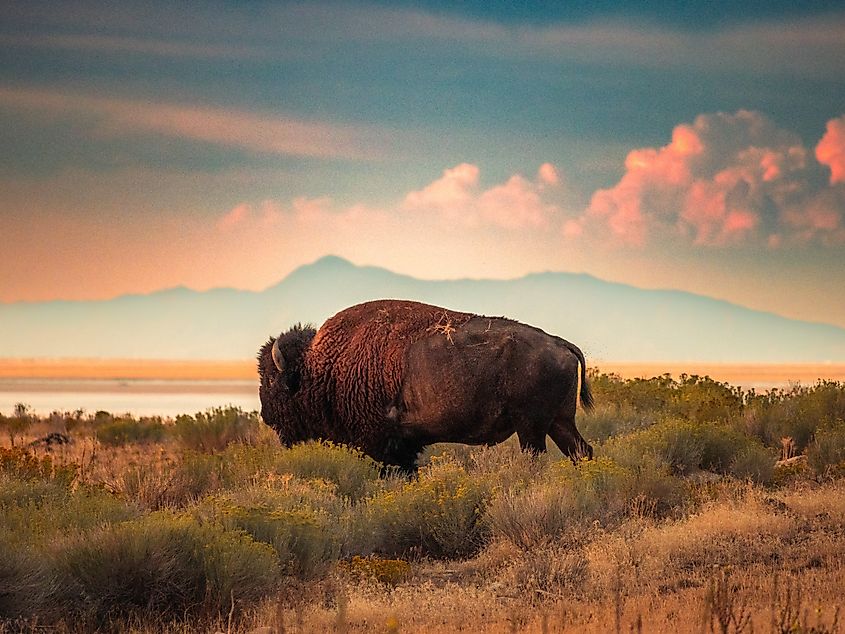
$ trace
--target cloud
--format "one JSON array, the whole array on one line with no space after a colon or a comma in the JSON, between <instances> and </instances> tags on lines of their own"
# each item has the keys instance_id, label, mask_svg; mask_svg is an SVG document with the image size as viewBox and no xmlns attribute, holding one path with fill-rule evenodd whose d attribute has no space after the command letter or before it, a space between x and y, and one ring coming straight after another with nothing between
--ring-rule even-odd
<instances>
[{"instance_id":1,"label":"cloud","mask_svg":"<svg viewBox=\"0 0 845 634\"><path fill-rule=\"evenodd\" d=\"M14 3L10 11L0 4L0 17L32 39L27 46L90 50L124 51L179 57L286 57L304 53L318 58L339 45L395 44L412 45L415 50L444 51L487 57L611 65L623 67L674 68L721 71L738 69L781 76L785 74L838 79L845 64L845 15L840 10L803 17L793 15L753 20L725 21L726 26L693 30L611 16L599 17L580 23L548 20L538 25L523 21L501 22L462 15L455 11L428 11L417 8L397 8L375 3L314 2L232 6L221 12L212 4L207 7L156 2L115 7L113 2L83 1L63 4L34 2ZM220 46L220 42L255 42L256 48L240 48ZM31 34L32 23L53 31L45 34Z\"/></svg>"},{"instance_id":2,"label":"cloud","mask_svg":"<svg viewBox=\"0 0 845 634\"><path fill-rule=\"evenodd\" d=\"M222 231L229 231L235 228L239 225L242 225L251 213L251 206L245 203L240 203L234 207L220 218L217 223L217 227Z\"/></svg>"},{"instance_id":3,"label":"cloud","mask_svg":"<svg viewBox=\"0 0 845 634\"><path fill-rule=\"evenodd\" d=\"M141 101L36 89L0 87L0 105L74 119L94 122L93 133L106 137L124 137L130 134L148 133L267 154L369 160L379 159L386 155L394 142L390 131L373 126L354 126L301 119L279 114L261 113L202 105Z\"/></svg>"},{"instance_id":4,"label":"cloud","mask_svg":"<svg viewBox=\"0 0 845 634\"><path fill-rule=\"evenodd\" d=\"M0 46L33 48L110 53L125 53L161 57L205 59L232 59L239 60L270 58L269 51L246 47L222 45L200 44L175 40L95 34L79 35L54 34L44 35L22 34L0 34Z\"/></svg>"},{"instance_id":5,"label":"cloud","mask_svg":"<svg viewBox=\"0 0 845 634\"><path fill-rule=\"evenodd\" d=\"M441 177L421 189L408 193L401 205L402 210L414 212L439 214L448 221L470 226L492 225L510 229L547 226L552 218L561 211L559 205L548 199L546 192L548 187L558 185L560 180L557 169L551 163L545 163L539 168L537 180L530 180L519 174L514 174L504 182L485 190L479 188L480 170L477 165L463 163L444 171Z\"/></svg>"},{"instance_id":6,"label":"cloud","mask_svg":"<svg viewBox=\"0 0 845 634\"><path fill-rule=\"evenodd\" d=\"M560 184L560 177L556 168L552 163L543 163L538 170L538 180L545 185L556 186Z\"/></svg>"},{"instance_id":7,"label":"cloud","mask_svg":"<svg viewBox=\"0 0 845 634\"><path fill-rule=\"evenodd\" d=\"M409 192L405 198L403 206L407 209L436 211L446 214L463 215L467 214L476 198L480 171L477 166L467 163L463 163L444 171L442 177L429 184L420 190Z\"/></svg>"},{"instance_id":8,"label":"cloud","mask_svg":"<svg viewBox=\"0 0 845 634\"><path fill-rule=\"evenodd\" d=\"M595 192L586 211L580 218L567 222L563 228L564 236L573 237L588 233L595 235L610 235L619 243L641 246L655 239L684 238L703 246L721 246L757 240L777 247L791 240L830 243L845 241L845 208L841 189L828 187L820 177L821 167L809 159L810 154L796 135L781 129L760 113L741 110L734 114L719 113L699 115L693 123L675 126L670 143L660 148L644 148L631 151L625 160L625 174L615 186ZM831 183L837 182L842 152L839 119L828 123L828 131L817 149L817 155L833 169Z\"/></svg>"},{"instance_id":9,"label":"cloud","mask_svg":"<svg viewBox=\"0 0 845 634\"><path fill-rule=\"evenodd\" d=\"M845 183L845 115L827 121L826 132L816 147L815 153L818 161L831 169L830 184Z\"/></svg>"}]
</instances>

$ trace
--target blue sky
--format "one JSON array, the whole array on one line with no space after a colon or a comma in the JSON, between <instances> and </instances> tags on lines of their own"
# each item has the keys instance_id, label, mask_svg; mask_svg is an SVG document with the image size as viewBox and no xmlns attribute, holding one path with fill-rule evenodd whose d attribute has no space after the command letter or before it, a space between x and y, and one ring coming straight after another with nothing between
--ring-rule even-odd
<instances>
[{"instance_id":1,"label":"blue sky","mask_svg":"<svg viewBox=\"0 0 845 634\"><path fill-rule=\"evenodd\" d=\"M173 286L263 288L299 265L329 253L423 277L512 277L539 270L580 271L639 286L680 288L791 316L845 325L845 107L845 12L834 3L488 3L170 3L5 2L0 10L0 219L1 251L0 302L103 298Z\"/></svg>"}]
</instances>

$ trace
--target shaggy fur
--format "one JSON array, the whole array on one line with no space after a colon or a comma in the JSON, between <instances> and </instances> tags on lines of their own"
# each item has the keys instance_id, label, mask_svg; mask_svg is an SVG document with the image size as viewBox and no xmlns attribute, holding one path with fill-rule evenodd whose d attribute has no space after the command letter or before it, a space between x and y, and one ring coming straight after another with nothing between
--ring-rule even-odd
<instances>
[{"instance_id":1,"label":"shaggy fur","mask_svg":"<svg viewBox=\"0 0 845 634\"><path fill-rule=\"evenodd\" d=\"M382 300L352 306L329 319L318 331L298 325L278 337L285 372L279 372L272 359L273 338L262 347L258 356L262 416L286 445L309 439L325 439L358 447L376 460L412 470L418 452L427 444L444 441L494 445L516 432L523 448L543 452L547 433L569 457L592 456L592 449L577 432L574 422L579 380L582 406L592 407L592 397L586 381L584 356L575 345L531 327L505 318L490 318L408 301Z\"/></svg>"}]
</instances>

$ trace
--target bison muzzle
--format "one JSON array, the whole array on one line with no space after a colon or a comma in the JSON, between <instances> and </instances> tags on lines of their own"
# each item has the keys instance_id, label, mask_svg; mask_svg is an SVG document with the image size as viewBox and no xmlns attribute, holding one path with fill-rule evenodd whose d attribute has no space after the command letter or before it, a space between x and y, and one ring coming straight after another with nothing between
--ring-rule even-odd
<instances>
[{"instance_id":1,"label":"bison muzzle","mask_svg":"<svg viewBox=\"0 0 845 634\"><path fill-rule=\"evenodd\" d=\"M298 325L263 345L258 356L262 419L275 430L284 446L311 439L323 439L356 447L379 462L413 471L418 453L427 445L438 442L496 445L516 432L522 450L545 452L547 435L573 460L592 457L592 448L576 430L575 419L580 384L580 397L583 408L592 408L592 396L587 382L584 356L578 346L538 329L509 319L458 312L411 301L383 300L360 304L344 310L327 320L319 330Z\"/></svg>"}]
</instances>

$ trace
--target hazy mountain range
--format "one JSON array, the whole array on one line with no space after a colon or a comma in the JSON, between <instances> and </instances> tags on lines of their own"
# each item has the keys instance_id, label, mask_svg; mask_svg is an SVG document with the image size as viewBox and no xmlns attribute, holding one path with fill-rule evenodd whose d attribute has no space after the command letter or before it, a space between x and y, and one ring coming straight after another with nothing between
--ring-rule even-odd
<instances>
[{"instance_id":1,"label":"hazy mountain range","mask_svg":"<svg viewBox=\"0 0 845 634\"><path fill-rule=\"evenodd\" d=\"M845 362L845 328L800 321L681 291L647 290L600 280L585 274L539 273L512 280L468 280L430 281L397 274L381 268L356 266L345 260L329 256L297 269L273 287L257 292L221 288L202 292L179 288L100 301L62 301L0 305L0 357L99 357L185 359L231 359L252 357L267 337L301 321L317 325L342 308L362 301L381 298L406 298L489 315L505 315L540 327L578 344L591 359L619 361L800 362Z\"/></svg>"}]
</instances>

